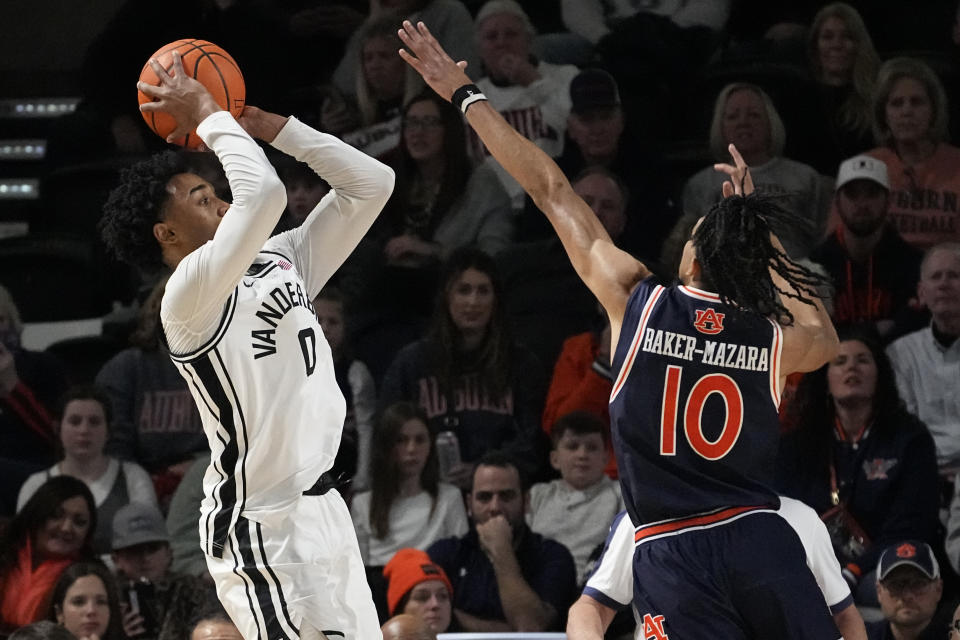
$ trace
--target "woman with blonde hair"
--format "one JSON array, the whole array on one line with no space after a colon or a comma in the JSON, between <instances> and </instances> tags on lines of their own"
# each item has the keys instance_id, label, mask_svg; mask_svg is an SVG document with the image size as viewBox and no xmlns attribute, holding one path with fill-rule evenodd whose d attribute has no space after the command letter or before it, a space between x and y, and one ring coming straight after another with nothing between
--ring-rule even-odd
<instances>
[{"instance_id":1,"label":"woman with blonde hair","mask_svg":"<svg viewBox=\"0 0 960 640\"><path fill-rule=\"evenodd\" d=\"M890 220L908 243L922 250L941 242L960 240L960 149L946 142L949 116L944 88L938 76L921 60L899 56L885 62L880 69L873 101L873 125L875 141L879 146L868 153L886 163L890 188L889 208Z\"/></svg>"},{"instance_id":2,"label":"woman with blonde hair","mask_svg":"<svg viewBox=\"0 0 960 640\"><path fill-rule=\"evenodd\" d=\"M821 8L814 18L808 33L807 52L810 71L816 86L822 120L813 119L817 125L804 132L811 134L809 140L818 147L816 159L810 159L823 174L834 175L841 160L866 150L871 145L871 99L880 60L863 20L857 10L843 2L835 2Z\"/></svg>"},{"instance_id":3,"label":"woman with blonde hair","mask_svg":"<svg viewBox=\"0 0 960 640\"><path fill-rule=\"evenodd\" d=\"M395 12L389 11L368 19L359 29L358 62L354 85L356 110L350 117L354 120L352 129L342 135L343 140L370 155L379 156L397 147L400 141L401 119L401 109L424 87L421 78L395 54L402 45L397 33L402 18ZM349 110L348 101L340 101L339 108L345 112Z\"/></svg>"},{"instance_id":4,"label":"woman with blonde hair","mask_svg":"<svg viewBox=\"0 0 960 640\"><path fill-rule=\"evenodd\" d=\"M786 135L783 123L770 97L758 86L747 83L731 83L723 88L716 99L710 131L710 150L718 162L729 162L728 146L734 143L748 165L757 191L781 196L781 206L797 216L796 224L775 231L792 258L803 258L818 243L825 225L832 190L811 166L783 157ZM677 226L688 225L690 220L702 217L721 196L721 187L725 176L711 165L693 175L684 186L682 196L684 216Z\"/></svg>"}]
</instances>

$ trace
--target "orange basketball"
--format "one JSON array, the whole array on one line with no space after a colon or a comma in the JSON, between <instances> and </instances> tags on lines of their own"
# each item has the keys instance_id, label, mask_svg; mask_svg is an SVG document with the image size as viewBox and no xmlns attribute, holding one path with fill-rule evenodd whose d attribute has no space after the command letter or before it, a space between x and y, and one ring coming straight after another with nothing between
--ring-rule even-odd
<instances>
[{"instance_id":1,"label":"orange basketball","mask_svg":"<svg viewBox=\"0 0 960 640\"><path fill-rule=\"evenodd\" d=\"M207 88L219 106L238 117L242 112L245 105L245 83L238 65L226 51L211 42L197 39L182 39L166 45L152 55L167 71L173 66L173 51L180 51L183 66L187 74L196 79ZM164 139L176 128L176 121L170 114L159 111L141 112L149 127ZM154 85L160 85L159 79L147 61L141 71L139 80ZM179 145L196 149L202 142L194 131L173 142ZM138 90L138 100L140 104L152 101L151 97Z\"/></svg>"}]
</instances>

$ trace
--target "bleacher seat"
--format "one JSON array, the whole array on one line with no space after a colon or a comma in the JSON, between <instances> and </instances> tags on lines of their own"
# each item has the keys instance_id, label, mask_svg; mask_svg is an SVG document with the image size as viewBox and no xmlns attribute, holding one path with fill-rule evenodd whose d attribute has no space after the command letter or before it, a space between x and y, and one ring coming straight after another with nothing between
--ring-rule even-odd
<instances>
[{"instance_id":1,"label":"bleacher seat","mask_svg":"<svg viewBox=\"0 0 960 640\"><path fill-rule=\"evenodd\" d=\"M103 263L93 243L67 235L42 234L0 239L0 281L10 292L17 304L24 322L49 322L99 317L105 315L112 307L113 297Z\"/></svg>"},{"instance_id":2,"label":"bleacher seat","mask_svg":"<svg viewBox=\"0 0 960 640\"><path fill-rule=\"evenodd\" d=\"M70 385L92 384L101 367L118 352L126 346L119 341L100 335L76 337L60 340L47 347L46 351L56 356L65 366Z\"/></svg>"}]
</instances>

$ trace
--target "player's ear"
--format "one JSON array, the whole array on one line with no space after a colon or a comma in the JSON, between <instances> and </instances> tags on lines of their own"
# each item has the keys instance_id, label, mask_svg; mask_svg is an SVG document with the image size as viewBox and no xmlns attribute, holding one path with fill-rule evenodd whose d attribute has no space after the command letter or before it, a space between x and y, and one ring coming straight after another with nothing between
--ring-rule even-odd
<instances>
[{"instance_id":1,"label":"player's ear","mask_svg":"<svg viewBox=\"0 0 960 640\"><path fill-rule=\"evenodd\" d=\"M558 471L560 470L559 466L558 453L556 449L552 449L549 454L549 461L552 468Z\"/></svg>"},{"instance_id":2,"label":"player's ear","mask_svg":"<svg viewBox=\"0 0 960 640\"><path fill-rule=\"evenodd\" d=\"M702 266L698 258L694 257L691 262L690 271L691 279L694 280L699 281L701 277L702 273Z\"/></svg>"},{"instance_id":3,"label":"player's ear","mask_svg":"<svg viewBox=\"0 0 960 640\"><path fill-rule=\"evenodd\" d=\"M156 240L162 245L171 243L176 240L176 235L173 229L165 222L156 222L153 227L153 234Z\"/></svg>"}]
</instances>

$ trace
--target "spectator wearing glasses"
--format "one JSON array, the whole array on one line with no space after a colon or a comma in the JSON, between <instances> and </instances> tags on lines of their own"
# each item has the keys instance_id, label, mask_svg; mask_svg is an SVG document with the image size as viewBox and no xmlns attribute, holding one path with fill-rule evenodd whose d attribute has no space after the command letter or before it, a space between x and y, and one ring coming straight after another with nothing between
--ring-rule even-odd
<instances>
[{"instance_id":1,"label":"spectator wearing glasses","mask_svg":"<svg viewBox=\"0 0 960 640\"><path fill-rule=\"evenodd\" d=\"M514 239L514 220L508 195L492 167L488 164L472 169L467 155L465 130L460 112L432 91L425 91L412 99L403 109L399 147L382 159L396 171L396 187L383 212L369 234L360 268L368 271L374 284L364 298L372 309L390 317L412 312L427 317L435 289L439 264L459 247L473 245L493 257Z\"/></svg>"},{"instance_id":2,"label":"spectator wearing glasses","mask_svg":"<svg viewBox=\"0 0 960 640\"><path fill-rule=\"evenodd\" d=\"M868 640L919 640L943 638L943 627L933 622L944 589L939 565L929 545L919 541L906 541L889 546L880 557L877 573L877 595L885 619L867 624Z\"/></svg>"}]
</instances>

